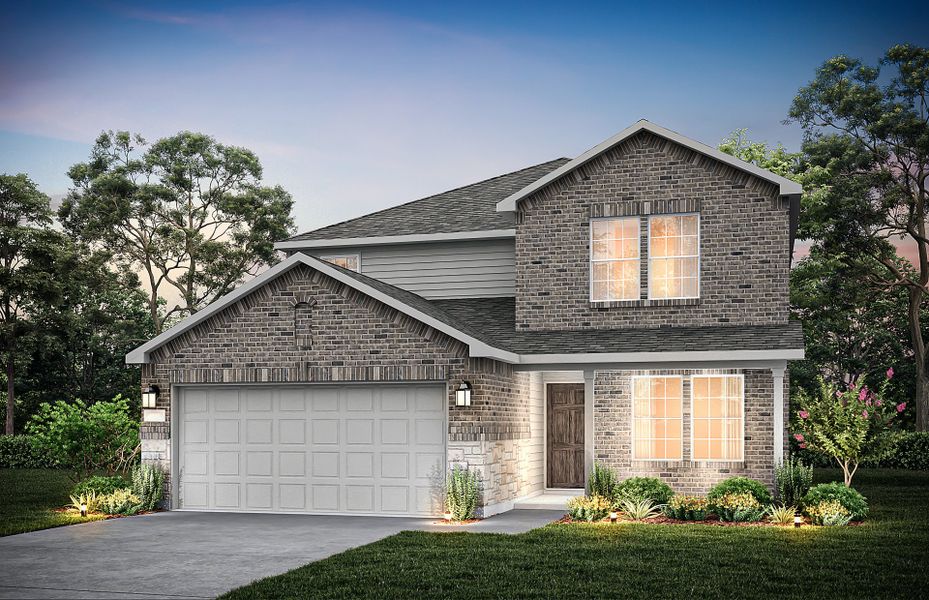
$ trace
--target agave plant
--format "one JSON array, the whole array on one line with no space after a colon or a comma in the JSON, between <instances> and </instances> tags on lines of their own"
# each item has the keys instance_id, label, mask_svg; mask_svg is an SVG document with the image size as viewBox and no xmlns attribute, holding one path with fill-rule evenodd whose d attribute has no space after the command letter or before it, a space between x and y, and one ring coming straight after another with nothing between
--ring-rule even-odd
<instances>
[{"instance_id":1,"label":"agave plant","mask_svg":"<svg viewBox=\"0 0 929 600\"><path fill-rule=\"evenodd\" d=\"M645 499L637 501L630 499L624 499L619 504L620 511L627 519L639 521L654 518L661 515L662 506L655 505L653 501L649 499Z\"/></svg>"},{"instance_id":2,"label":"agave plant","mask_svg":"<svg viewBox=\"0 0 929 600\"><path fill-rule=\"evenodd\" d=\"M768 518L771 523L782 525L793 525L796 514L796 506L777 506L773 505L767 509Z\"/></svg>"},{"instance_id":3,"label":"agave plant","mask_svg":"<svg viewBox=\"0 0 929 600\"><path fill-rule=\"evenodd\" d=\"M98 512L99 508L99 499L95 491L91 490L91 491L77 495L70 495L71 507L80 512L83 506L88 514Z\"/></svg>"}]
</instances>

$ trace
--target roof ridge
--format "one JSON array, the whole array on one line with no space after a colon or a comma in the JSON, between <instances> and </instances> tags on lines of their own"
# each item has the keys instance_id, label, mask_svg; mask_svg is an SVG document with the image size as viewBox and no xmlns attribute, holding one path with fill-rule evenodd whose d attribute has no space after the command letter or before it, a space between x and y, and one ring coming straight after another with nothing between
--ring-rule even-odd
<instances>
[{"instance_id":1,"label":"roof ridge","mask_svg":"<svg viewBox=\"0 0 929 600\"><path fill-rule=\"evenodd\" d=\"M533 169L561 161L571 161L566 157L560 157L481 180L468 184L463 185L426 196L381 209L318 228L298 233L282 241L302 241L295 239L301 236L322 231L331 228L346 224L361 219L376 215L418 202L431 199L440 196L514 175Z\"/></svg>"}]
</instances>

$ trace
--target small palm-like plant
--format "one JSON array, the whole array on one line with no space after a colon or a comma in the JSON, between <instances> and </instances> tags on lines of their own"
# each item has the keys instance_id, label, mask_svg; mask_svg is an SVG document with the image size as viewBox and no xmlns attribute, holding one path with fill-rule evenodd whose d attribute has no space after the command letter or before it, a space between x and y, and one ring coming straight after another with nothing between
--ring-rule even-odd
<instances>
[{"instance_id":1,"label":"small palm-like plant","mask_svg":"<svg viewBox=\"0 0 929 600\"><path fill-rule=\"evenodd\" d=\"M477 474L473 472L456 465L448 475L446 481L446 509L452 520L461 521L474 519L478 500L479 487Z\"/></svg>"},{"instance_id":2,"label":"small palm-like plant","mask_svg":"<svg viewBox=\"0 0 929 600\"><path fill-rule=\"evenodd\" d=\"M768 518L771 523L782 525L793 525L796 514L796 506L777 506L773 505L768 508Z\"/></svg>"},{"instance_id":3,"label":"small palm-like plant","mask_svg":"<svg viewBox=\"0 0 929 600\"><path fill-rule=\"evenodd\" d=\"M95 491L92 490L85 493L70 496L71 503L71 507L80 512L82 505L88 514L98 512L99 508L99 499Z\"/></svg>"},{"instance_id":4,"label":"small palm-like plant","mask_svg":"<svg viewBox=\"0 0 929 600\"><path fill-rule=\"evenodd\" d=\"M625 499L619 502L620 511L628 519L637 521L649 519L657 517L661 515L662 506L654 504L653 500L647 499L639 500Z\"/></svg>"}]
</instances>

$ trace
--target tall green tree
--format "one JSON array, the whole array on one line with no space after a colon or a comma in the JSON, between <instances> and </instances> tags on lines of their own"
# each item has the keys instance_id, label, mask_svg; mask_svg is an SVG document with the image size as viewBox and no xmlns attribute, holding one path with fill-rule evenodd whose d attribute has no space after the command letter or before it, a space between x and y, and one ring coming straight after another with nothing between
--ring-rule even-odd
<instances>
[{"instance_id":1,"label":"tall green tree","mask_svg":"<svg viewBox=\"0 0 929 600\"><path fill-rule=\"evenodd\" d=\"M16 384L17 343L27 329L30 307L47 300L54 287L54 281L47 268L60 237L48 227L52 220L49 200L25 174L0 174L0 358L4 364L3 370L6 383L6 411L5 434L13 434L16 399Z\"/></svg>"},{"instance_id":2,"label":"tall green tree","mask_svg":"<svg viewBox=\"0 0 929 600\"><path fill-rule=\"evenodd\" d=\"M58 290L54 301L35 305L30 314L31 330L20 346L19 401L20 409L19 420L34 413L42 402L83 400L91 403L121 395L138 405L140 375L139 368L124 365L125 354L154 335L154 324L148 311L147 298L135 273L114 269L107 253L91 251L77 244L66 241L60 247L52 266Z\"/></svg>"},{"instance_id":3,"label":"tall green tree","mask_svg":"<svg viewBox=\"0 0 929 600\"><path fill-rule=\"evenodd\" d=\"M907 326L915 371L914 399L917 430L929 430L929 354L922 319L929 280L929 233L926 226L929 197L929 49L902 44L888 49L879 66L869 66L843 55L828 60L817 70L815 80L799 90L788 116L805 129L804 153L809 164L829 175L817 196L806 202L801 234L824 252L864 276L874 295L904 290L907 296ZM894 242L913 243L918 255L912 270L901 269Z\"/></svg>"},{"instance_id":4,"label":"tall green tree","mask_svg":"<svg viewBox=\"0 0 929 600\"><path fill-rule=\"evenodd\" d=\"M68 173L74 185L58 214L67 230L82 241L110 251L123 266L141 272L149 295L149 311L157 332L162 331L166 320L194 313L230 291L245 279L279 260L272 244L293 232L292 198L281 186L262 186L262 168L256 155L247 149L222 144L204 134L183 132L148 145L142 137L125 132L107 132L98 137L89 161L74 165ZM166 300L168 308L163 314L159 309L159 298Z\"/></svg>"}]
</instances>

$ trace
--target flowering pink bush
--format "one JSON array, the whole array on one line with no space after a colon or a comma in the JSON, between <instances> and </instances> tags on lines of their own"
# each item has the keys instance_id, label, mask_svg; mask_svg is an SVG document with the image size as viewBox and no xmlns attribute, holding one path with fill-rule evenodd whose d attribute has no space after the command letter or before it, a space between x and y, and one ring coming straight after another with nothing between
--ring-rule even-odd
<instances>
[{"instance_id":1,"label":"flowering pink bush","mask_svg":"<svg viewBox=\"0 0 929 600\"><path fill-rule=\"evenodd\" d=\"M797 431L793 435L799 446L834 458L843 470L846 487L850 485L859 463L869 460L878 460L888 452L891 441L890 433L895 424L893 419L906 408L905 402L896 406L883 402L882 398L888 383L893 376L893 368L887 370L887 377L877 392L869 389L862 380L846 389L840 389L835 385L820 378L819 394L811 395L802 390L797 395L796 400L799 407L795 424Z\"/></svg>"}]
</instances>

